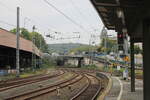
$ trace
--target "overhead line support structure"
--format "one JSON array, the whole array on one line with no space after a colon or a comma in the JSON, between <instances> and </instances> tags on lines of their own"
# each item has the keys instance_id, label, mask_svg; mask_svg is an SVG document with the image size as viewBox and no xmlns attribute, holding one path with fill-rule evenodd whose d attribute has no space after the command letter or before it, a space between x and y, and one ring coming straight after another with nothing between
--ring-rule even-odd
<instances>
[{"instance_id":1,"label":"overhead line support structure","mask_svg":"<svg viewBox=\"0 0 150 100\"><path fill-rule=\"evenodd\" d=\"M16 77L19 77L20 75L20 56L19 58L20 54L19 55L20 51L20 49L19 51L20 47L20 42L19 44L20 40L20 36L19 38L20 34L20 30L19 23L20 9L21 8L17 7L17 25L16 38L16 71L17 69Z\"/></svg>"}]
</instances>

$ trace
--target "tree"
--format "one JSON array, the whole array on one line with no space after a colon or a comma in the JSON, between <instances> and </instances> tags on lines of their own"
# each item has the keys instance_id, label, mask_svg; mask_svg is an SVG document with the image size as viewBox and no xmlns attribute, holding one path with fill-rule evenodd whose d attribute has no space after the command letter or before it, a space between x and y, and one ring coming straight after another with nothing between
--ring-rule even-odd
<instances>
[{"instance_id":1,"label":"tree","mask_svg":"<svg viewBox=\"0 0 150 100\"><path fill-rule=\"evenodd\" d=\"M136 54L140 54L141 53L142 55L142 51L138 45L134 45L134 53Z\"/></svg>"},{"instance_id":2,"label":"tree","mask_svg":"<svg viewBox=\"0 0 150 100\"><path fill-rule=\"evenodd\" d=\"M37 32L31 32L31 39L35 38L33 39L35 39L35 44L40 50L44 52L48 52L48 46L45 41L42 35Z\"/></svg>"},{"instance_id":3,"label":"tree","mask_svg":"<svg viewBox=\"0 0 150 100\"><path fill-rule=\"evenodd\" d=\"M13 29L9 31L13 33L16 34L16 28Z\"/></svg>"},{"instance_id":4,"label":"tree","mask_svg":"<svg viewBox=\"0 0 150 100\"><path fill-rule=\"evenodd\" d=\"M31 40L30 32L26 29L25 28L21 28L21 36L28 40Z\"/></svg>"},{"instance_id":5,"label":"tree","mask_svg":"<svg viewBox=\"0 0 150 100\"><path fill-rule=\"evenodd\" d=\"M70 52L79 53L84 52L88 52L92 50L95 51L97 50L97 47L95 46L83 45L81 46L80 46L76 48L71 49Z\"/></svg>"},{"instance_id":6,"label":"tree","mask_svg":"<svg viewBox=\"0 0 150 100\"><path fill-rule=\"evenodd\" d=\"M48 52L48 46L45 41L43 37L40 33L36 32L30 32L26 29L24 28L20 28L20 32L21 30L20 34L22 37L28 40L33 41L33 37L35 40L35 44L38 48L39 49L43 52ZM9 31L13 33L16 34L16 28L13 29Z\"/></svg>"},{"instance_id":7,"label":"tree","mask_svg":"<svg viewBox=\"0 0 150 100\"><path fill-rule=\"evenodd\" d=\"M26 29L24 28L20 28L20 35L24 38L28 40L31 40L30 32ZM13 33L16 34L16 28L13 29L9 31Z\"/></svg>"},{"instance_id":8,"label":"tree","mask_svg":"<svg viewBox=\"0 0 150 100\"><path fill-rule=\"evenodd\" d=\"M109 52L113 51L115 45L116 47L117 43L117 40L113 40L108 38L106 40L106 48L105 45L105 39L103 38L101 43L100 46L102 50L101 51L101 52L105 52L106 50L107 53L111 53Z\"/></svg>"}]
</instances>

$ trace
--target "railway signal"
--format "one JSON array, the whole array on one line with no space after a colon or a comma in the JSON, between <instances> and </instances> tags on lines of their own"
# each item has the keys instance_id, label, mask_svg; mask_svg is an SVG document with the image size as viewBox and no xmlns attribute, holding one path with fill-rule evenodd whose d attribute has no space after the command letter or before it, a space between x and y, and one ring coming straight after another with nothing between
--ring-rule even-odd
<instances>
[{"instance_id":1,"label":"railway signal","mask_svg":"<svg viewBox=\"0 0 150 100\"><path fill-rule=\"evenodd\" d=\"M118 44L118 50L123 50L124 38L124 37L123 33L119 33L117 34Z\"/></svg>"},{"instance_id":2,"label":"railway signal","mask_svg":"<svg viewBox=\"0 0 150 100\"><path fill-rule=\"evenodd\" d=\"M124 37L123 33L119 33L118 35L117 33L118 40L118 44L124 44Z\"/></svg>"}]
</instances>

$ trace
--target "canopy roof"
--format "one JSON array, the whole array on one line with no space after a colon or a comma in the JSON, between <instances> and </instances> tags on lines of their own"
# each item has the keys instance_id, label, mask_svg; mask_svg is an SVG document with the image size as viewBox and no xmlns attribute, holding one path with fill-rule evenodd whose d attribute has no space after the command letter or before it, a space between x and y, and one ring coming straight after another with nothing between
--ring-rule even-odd
<instances>
[{"instance_id":1,"label":"canopy roof","mask_svg":"<svg viewBox=\"0 0 150 100\"><path fill-rule=\"evenodd\" d=\"M91 0L92 3L96 9L102 20L106 28L110 30L116 30L116 32L123 32L128 33L129 36L135 40L135 42L141 42L142 40L142 31L141 27L143 18L147 17L147 16L149 12L148 0ZM141 29L138 29L139 28Z\"/></svg>"},{"instance_id":2,"label":"canopy roof","mask_svg":"<svg viewBox=\"0 0 150 100\"><path fill-rule=\"evenodd\" d=\"M2 29L0 29L0 45L3 46L11 48L16 48L16 35L6 30ZM20 38L20 50L26 51L29 52L34 53L38 56L40 56L40 52L36 46L34 45L33 45L32 41L27 40L21 37Z\"/></svg>"}]
</instances>

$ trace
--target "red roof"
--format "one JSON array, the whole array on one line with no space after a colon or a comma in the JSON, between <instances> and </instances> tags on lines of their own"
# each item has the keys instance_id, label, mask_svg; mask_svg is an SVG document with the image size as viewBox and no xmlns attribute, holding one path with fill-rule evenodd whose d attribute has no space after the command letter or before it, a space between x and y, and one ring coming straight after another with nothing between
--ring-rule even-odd
<instances>
[{"instance_id":1,"label":"red roof","mask_svg":"<svg viewBox=\"0 0 150 100\"><path fill-rule=\"evenodd\" d=\"M0 29L0 45L13 48L16 48L16 35L6 30L2 29ZM32 41L27 40L21 37L20 38L20 50L26 51L29 52L33 52L33 50L35 54L39 56L40 56L40 52L36 46L34 45L33 45Z\"/></svg>"}]
</instances>

